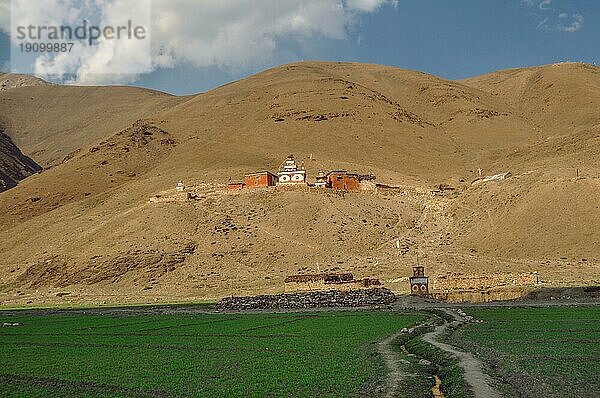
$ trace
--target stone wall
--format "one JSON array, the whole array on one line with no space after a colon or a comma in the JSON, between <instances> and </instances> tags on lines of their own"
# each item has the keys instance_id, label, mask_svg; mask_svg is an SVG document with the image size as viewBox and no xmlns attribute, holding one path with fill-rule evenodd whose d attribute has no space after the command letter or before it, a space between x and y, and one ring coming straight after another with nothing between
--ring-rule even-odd
<instances>
[{"instance_id":1,"label":"stone wall","mask_svg":"<svg viewBox=\"0 0 600 398\"><path fill-rule=\"evenodd\" d=\"M180 202L184 202L192 199L191 192L176 192L175 190L171 190L175 192L157 194L149 199L149 203L159 203Z\"/></svg>"},{"instance_id":2,"label":"stone wall","mask_svg":"<svg viewBox=\"0 0 600 398\"><path fill-rule=\"evenodd\" d=\"M455 290L447 292L434 292L429 296L432 298L439 301L452 303L467 302L475 303L476 302L488 302L497 301L514 300L523 297L533 287L515 286L506 286L508 287L495 288L480 290Z\"/></svg>"},{"instance_id":3,"label":"stone wall","mask_svg":"<svg viewBox=\"0 0 600 398\"><path fill-rule=\"evenodd\" d=\"M372 278L354 279L353 273L321 273L319 274L307 274L289 275L285 280L284 288L286 292L311 291L340 290L352 290L379 287L383 284L378 279Z\"/></svg>"},{"instance_id":4,"label":"stone wall","mask_svg":"<svg viewBox=\"0 0 600 398\"><path fill-rule=\"evenodd\" d=\"M362 278L362 279L333 283L328 283L322 280L318 281L298 282L285 282L284 288L286 292L299 291L315 291L338 290L343 290L345 291L352 290L373 288L375 286L382 286L381 282L377 279Z\"/></svg>"},{"instance_id":5,"label":"stone wall","mask_svg":"<svg viewBox=\"0 0 600 398\"><path fill-rule=\"evenodd\" d=\"M479 290L511 286L532 286L537 284L538 280L538 275L534 273L518 273L508 272L506 273L489 273L473 274L451 273L433 278L430 278L430 288L435 291L442 292L449 292L457 290Z\"/></svg>"},{"instance_id":6,"label":"stone wall","mask_svg":"<svg viewBox=\"0 0 600 398\"><path fill-rule=\"evenodd\" d=\"M266 295L243 297L226 297L219 302L216 307L217 310L242 310L265 309L292 309L313 308L336 307L358 307L390 304L395 301L396 297L389 289L383 288L376 288L372 289L368 289L345 291L318 291L286 294Z\"/></svg>"}]
</instances>

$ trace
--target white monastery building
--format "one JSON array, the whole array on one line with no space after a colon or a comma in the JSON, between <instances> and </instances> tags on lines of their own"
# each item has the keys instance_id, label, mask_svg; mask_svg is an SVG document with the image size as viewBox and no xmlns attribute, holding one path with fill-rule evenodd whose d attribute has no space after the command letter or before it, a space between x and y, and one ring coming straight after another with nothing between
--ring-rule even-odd
<instances>
[{"instance_id":1,"label":"white monastery building","mask_svg":"<svg viewBox=\"0 0 600 398\"><path fill-rule=\"evenodd\" d=\"M297 166L293 155L289 155L286 160L281 166L279 171L277 174L278 179L277 181L277 185L295 185L306 184L306 171L303 165L300 167Z\"/></svg>"}]
</instances>

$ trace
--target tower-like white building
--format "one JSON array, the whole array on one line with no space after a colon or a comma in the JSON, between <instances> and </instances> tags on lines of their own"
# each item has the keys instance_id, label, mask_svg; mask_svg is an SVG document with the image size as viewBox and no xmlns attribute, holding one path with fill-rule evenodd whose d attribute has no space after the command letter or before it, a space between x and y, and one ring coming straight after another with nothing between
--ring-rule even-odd
<instances>
[{"instance_id":1,"label":"tower-like white building","mask_svg":"<svg viewBox=\"0 0 600 398\"><path fill-rule=\"evenodd\" d=\"M316 177L315 187L325 188L327 185L327 175L324 171L320 170Z\"/></svg>"},{"instance_id":2,"label":"tower-like white building","mask_svg":"<svg viewBox=\"0 0 600 398\"><path fill-rule=\"evenodd\" d=\"M304 170L304 166L299 167L297 166L293 155L289 155L286 160L281 166L279 171L277 174L278 180L276 185L295 185L306 184L306 171Z\"/></svg>"}]
</instances>

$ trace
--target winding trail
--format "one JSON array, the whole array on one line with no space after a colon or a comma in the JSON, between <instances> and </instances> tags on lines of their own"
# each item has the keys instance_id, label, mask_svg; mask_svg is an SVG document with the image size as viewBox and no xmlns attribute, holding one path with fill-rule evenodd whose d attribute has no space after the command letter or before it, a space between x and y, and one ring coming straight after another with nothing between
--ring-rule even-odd
<instances>
[{"instance_id":1,"label":"winding trail","mask_svg":"<svg viewBox=\"0 0 600 398\"><path fill-rule=\"evenodd\" d=\"M457 357L459 361L459 366L464 370L464 377L467 384L472 387L474 393L476 398L502 398L502 395L492 387L491 378L483 372L483 366L482 362L469 353L461 351L455 347L437 340L446 330L451 323L446 322L445 324L436 327L434 331L424 334L421 338L426 342L436 347ZM455 318L452 324L462 324L465 320L461 315L454 311L447 309L441 309Z\"/></svg>"},{"instance_id":2,"label":"winding trail","mask_svg":"<svg viewBox=\"0 0 600 398\"><path fill-rule=\"evenodd\" d=\"M442 325L436 327L434 331L425 334L420 337L423 341L455 356L459 361L459 366L463 369L465 381L472 389L476 398L502 398L502 395L493 388L491 377L483 372L483 363L468 352L464 352L455 347L437 340L444 334L449 325L459 325L466 322L462 312L441 308L445 312L453 317L454 321L450 323L446 322ZM385 389L385 398L391 398L399 396L399 390L400 382L408 377L417 376L403 371L403 361L399 356L393 345L394 340L406 331L400 331L379 342L378 347L378 351L382 357L388 370ZM429 321L425 320L415 327L417 327ZM439 396L442 396L441 391Z\"/></svg>"},{"instance_id":3,"label":"winding trail","mask_svg":"<svg viewBox=\"0 0 600 398\"><path fill-rule=\"evenodd\" d=\"M410 375L402 371L401 362L396 351L392 346L393 341L400 336L404 332L398 332L388 337L378 344L378 351L383 357L385 364L389 371L387 376L386 385L386 398L392 398L397 396L400 381Z\"/></svg>"}]
</instances>

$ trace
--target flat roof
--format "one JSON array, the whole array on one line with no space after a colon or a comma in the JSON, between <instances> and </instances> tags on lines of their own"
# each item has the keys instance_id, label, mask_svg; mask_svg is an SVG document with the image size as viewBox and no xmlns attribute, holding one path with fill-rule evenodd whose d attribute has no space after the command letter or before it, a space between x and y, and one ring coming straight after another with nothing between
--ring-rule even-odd
<instances>
[{"instance_id":1,"label":"flat roof","mask_svg":"<svg viewBox=\"0 0 600 398\"><path fill-rule=\"evenodd\" d=\"M356 173L351 173L345 170L333 170L326 174L326 177L331 176L329 175L342 174L347 176L356 177L360 177L360 175Z\"/></svg>"},{"instance_id":2,"label":"flat roof","mask_svg":"<svg viewBox=\"0 0 600 398\"><path fill-rule=\"evenodd\" d=\"M257 171L259 172L254 172L243 174L246 176L248 176L260 174L271 174L271 175L276 177L277 176L273 173L269 171Z\"/></svg>"}]
</instances>

